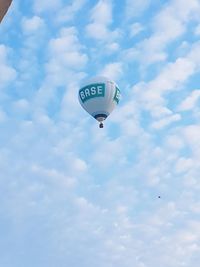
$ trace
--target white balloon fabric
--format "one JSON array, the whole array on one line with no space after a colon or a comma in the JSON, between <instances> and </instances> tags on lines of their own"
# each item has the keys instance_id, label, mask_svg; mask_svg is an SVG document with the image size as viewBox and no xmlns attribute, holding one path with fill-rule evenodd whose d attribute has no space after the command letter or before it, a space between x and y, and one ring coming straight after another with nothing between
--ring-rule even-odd
<instances>
[{"instance_id":1,"label":"white balloon fabric","mask_svg":"<svg viewBox=\"0 0 200 267\"><path fill-rule=\"evenodd\" d=\"M101 122L107 118L117 105L119 103L121 94L119 89L116 83L113 81L105 77L95 77L91 79L84 83L79 91L79 101L82 107L101 124L98 126L103 129L103 123Z\"/></svg>"}]
</instances>

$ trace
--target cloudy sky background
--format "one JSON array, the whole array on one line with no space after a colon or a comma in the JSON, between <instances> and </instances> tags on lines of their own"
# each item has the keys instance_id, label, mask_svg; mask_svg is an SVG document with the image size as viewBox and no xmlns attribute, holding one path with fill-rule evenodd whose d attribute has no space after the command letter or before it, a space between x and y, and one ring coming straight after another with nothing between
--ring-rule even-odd
<instances>
[{"instance_id":1,"label":"cloudy sky background","mask_svg":"<svg viewBox=\"0 0 200 267\"><path fill-rule=\"evenodd\" d=\"M200 257L200 77L200 0L127 0L122 1L102 0L98 1L80 0L33 0L27 1L15 0L0 27L0 266L5 267L64 267L68 266L73 267L156 267L199 267ZM77 91L82 81L95 75L105 75L115 80L121 89L122 97L120 104L106 122L104 129L99 129L97 122L86 113L80 106L77 99Z\"/></svg>"}]
</instances>

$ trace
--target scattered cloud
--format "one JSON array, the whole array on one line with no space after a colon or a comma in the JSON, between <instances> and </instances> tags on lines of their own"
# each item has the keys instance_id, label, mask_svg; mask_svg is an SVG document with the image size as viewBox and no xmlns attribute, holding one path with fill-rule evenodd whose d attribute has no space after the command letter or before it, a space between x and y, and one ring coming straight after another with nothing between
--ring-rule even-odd
<instances>
[{"instance_id":1,"label":"scattered cloud","mask_svg":"<svg viewBox=\"0 0 200 267\"><path fill-rule=\"evenodd\" d=\"M74 19L75 14L79 11L80 11L82 7L86 4L87 0L75 0L74 2L73 0L71 4L64 5L61 9L60 8L58 14L56 18L57 21L60 22L67 22L73 19Z\"/></svg>"},{"instance_id":2,"label":"scattered cloud","mask_svg":"<svg viewBox=\"0 0 200 267\"><path fill-rule=\"evenodd\" d=\"M140 0L142 1L136 0L137 1L126 0L126 16L130 19L135 19L133 18L141 16L142 12L143 12L149 7L150 3L150 1L148 0Z\"/></svg>"},{"instance_id":3,"label":"scattered cloud","mask_svg":"<svg viewBox=\"0 0 200 267\"><path fill-rule=\"evenodd\" d=\"M110 42L111 39L111 41L119 36L119 33L117 29L113 31L110 30L109 27L112 23L113 19L112 8L112 2L110 1L101 0L92 8L90 19L91 19L91 23L87 25L86 30L87 35L90 37L100 41Z\"/></svg>"},{"instance_id":4,"label":"scattered cloud","mask_svg":"<svg viewBox=\"0 0 200 267\"><path fill-rule=\"evenodd\" d=\"M162 111L167 111L166 115L168 116L168 110L170 114L170 112L167 107L167 104L165 99L165 95L170 92L179 90L179 88L189 80L191 76L195 74L199 70L199 65L196 59L194 59L194 54L196 50L199 45L195 44L184 58L177 58L175 62L171 63L167 63L163 69L162 69L157 77L151 81L147 83L141 83L135 86L134 88L137 96L135 96L141 100L138 100L143 102L141 107L146 109L151 112L152 116L156 118L158 113L161 117L165 116L165 112ZM198 52L195 57L198 58ZM176 114L174 118L178 118Z\"/></svg>"},{"instance_id":5,"label":"scattered cloud","mask_svg":"<svg viewBox=\"0 0 200 267\"><path fill-rule=\"evenodd\" d=\"M29 35L33 34L38 31L42 31L41 30L45 25L44 21L39 17L37 16L35 16L29 19L24 17L22 20L22 27L23 33Z\"/></svg>"},{"instance_id":6,"label":"scattered cloud","mask_svg":"<svg viewBox=\"0 0 200 267\"><path fill-rule=\"evenodd\" d=\"M4 45L0 45L0 74L1 72L0 79L0 88L3 88L7 86L7 85L15 80L17 76L17 72L16 71L10 64L8 59L9 51L10 49Z\"/></svg>"},{"instance_id":7,"label":"scattered cloud","mask_svg":"<svg viewBox=\"0 0 200 267\"><path fill-rule=\"evenodd\" d=\"M47 66L47 70L52 74L57 71L56 75L57 77L58 73L57 70L61 70L61 69L65 70L71 68L77 70L82 69L85 64L86 64L88 59L86 54L85 53L81 53L82 48L83 48L79 42L77 35L78 34L75 28L73 27L68 27L70 28L65 28L61 29L60 33L60 37L50 40L49 45L49 55L51 59Z\"/></svg>"},{"instance_id":8,"label":"scattered cloud","mask_svg":"<svg viewBox=\"0 0 200 267\"><path fill-rule=\"evenodd\" d=\"M200 25L199 23L195 29L195 33L197 36L200 35Z\"/></svg>"},{"instance_id":9,"label":"scattered cloud","mask_svg":"<svg viewBox=\"0 0 200 267\"><path fill-rule=\"evenodd\" d=\"M113 62L115 63L110 63L106 65L100 74L104 76L109 77L114 80L119 80L120 76L122 75L123 71L122 63L120 62Z\"/></svg>"},{"instance_id":10,"label":"scattered cloud","mask_svg":"<svg viewBox=\"0 0 200 267\"><path fill-rule=\"evenodd\" d=\"M62 2L64 1L60 0L56 0L52 2L45 0L42 1L42 2L38 0L34 0L33 3L33 8L36 13L49 12L49 11L54 12L57 10L59 10L62 6Z\"/></svg>"},{"instance_id":11,"label":"scattered cloud","mask_svg":"<svg viewBox=\"0 0 200 267\"><path fill-rule=\"evenodd\" d=\"M198 100L199 100L200 96L200 90L193 90L189 96L181 103L178 109L181 111L193 110L191 109L195 108L196 105Z\"/></svg>"},{"instance_id":12,"label":"scattered cloud","mask_svg":"<svg viewBox=\"0 0 200 267\"><path fill-rule=\"evenodd\" d=\"M181 118L182 117L178 114L174 114L174 115L167 117L164 118L152 123L152 127L156 129L160 129L170 124L170 123L179 121Z\"/></svg>"},{"instance_id":13,"label":"scattered cloud","mask_svg":"<svg viewBox=\"0 0 200 267\"><path fill-rule=\"evenodd\" d=\"M131 60L136 59L141 61L143 65L147 65L161 61L165 61L168 56L166 52L166 49L169 44L180 38L186 33L189 22L196 19L196 14L200 11L200 6L198 1L194 0L188 5L188 1L184 1L184 6L183 1L177 0L175 1L171 1L165 5L158 14L154 17L152 24L152 28L153 32L150 37L145 39L139 43L133 48L129 48L127 51L127 57Z\"/></svg>"},{"instance_id":14,"label":"scattered cloud","mask_svg":"<svg viewBox=\"0 0 200 267\"><path fill-rule=\"evenodd\" d=\"M145 27L141 26L143 25L137 22L136 22L134 23L130 26L130 36L133 37L138 34L145 29L143 28Z\"/></svg>"}]
</instances>

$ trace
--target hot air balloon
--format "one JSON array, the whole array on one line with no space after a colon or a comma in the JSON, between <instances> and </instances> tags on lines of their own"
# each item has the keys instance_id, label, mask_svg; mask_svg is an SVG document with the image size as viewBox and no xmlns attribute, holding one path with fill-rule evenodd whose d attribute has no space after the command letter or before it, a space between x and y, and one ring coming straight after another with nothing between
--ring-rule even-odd
<instances>
[{"instance_id":1,"label":"hot air balloon","mask_svg":"<svg viewBox=\"0 0 200 267\"><path fill-rule=\"evenodd\" d=\"M103 129L103 122L110 114L118 104L120 100L120 91L116 83L113 81L105 77L94 77L84 83L80 89L78 95L81 106L93 117L99 122L99 127Z\"/></svg>"},{"instance_id":2,"label":"hot air balloon","mask_svg":"<svg viewBox=\"0 0 200 267\"><path fill-rule=\"evenodd\" d=\"M0 0L0 22L1 22L7 11L12 1L13 0Z\"/></svg>"}]
</instances>

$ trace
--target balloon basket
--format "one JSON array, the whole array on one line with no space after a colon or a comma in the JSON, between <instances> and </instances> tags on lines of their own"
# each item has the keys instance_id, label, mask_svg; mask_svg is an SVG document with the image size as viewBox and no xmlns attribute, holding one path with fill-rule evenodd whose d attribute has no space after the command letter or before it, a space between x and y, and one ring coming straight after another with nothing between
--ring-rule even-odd
<instances>
[{"instance_id":1,"label":"balloon basket","mask_svg":"<svg viewBox=\"0 0 200 267\"><path fill-rule=\"evenodd\" d=\"M99 124L99 128L103 128L104 126L102 122Z\"/></svg>"}]
</instances>

